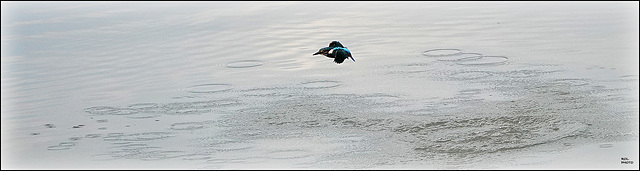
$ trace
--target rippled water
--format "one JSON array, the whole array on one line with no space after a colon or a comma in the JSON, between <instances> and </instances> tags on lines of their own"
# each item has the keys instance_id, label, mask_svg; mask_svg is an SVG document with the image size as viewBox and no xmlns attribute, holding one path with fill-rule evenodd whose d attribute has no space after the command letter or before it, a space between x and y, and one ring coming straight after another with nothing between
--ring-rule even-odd
<instances>
[{"instance_id":1,"label":"rippled water","mask_svg":"<svg viewBox=\"0 0 640 171\"><path fill-rule=\"evenodd\" d=\"M10 2L2 5L2 168L172 168L195 169L252 168L326 168L349 169L376 168L419 168L450 169L520 167L519 163L504 162L511 157L542 152L537 147L563 150L570 149L575 145L616 141L638 141L638 3L616 2L609 3L491 2L219 2L91 3L24 3ZM338 66L329 58L311 55L333 40L339 40L350 49L357 62L348 60Z\"/></svg>"}]
</instances>

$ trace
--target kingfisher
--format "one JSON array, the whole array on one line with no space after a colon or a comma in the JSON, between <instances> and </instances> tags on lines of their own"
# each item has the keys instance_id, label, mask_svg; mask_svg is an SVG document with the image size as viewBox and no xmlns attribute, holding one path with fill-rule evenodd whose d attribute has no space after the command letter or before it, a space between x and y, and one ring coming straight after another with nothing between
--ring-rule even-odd
<instances>
[{"instance_id":1,"label":"kingfisher","mask_svg":"<svg viewBox=\"0 0 640 171\"><path fill-rule=\"evenodd\" d=\"M348 48L343 46L339 41L332 41L329 45L329 47L326 47L319 49L320 50L312 55L316 55L321 54L330 58L334 58L334 62L338 64L340 64L348 57L352 59L355 63L355 59L352 57L351 53Z\"/></svg>"}]
</instances>

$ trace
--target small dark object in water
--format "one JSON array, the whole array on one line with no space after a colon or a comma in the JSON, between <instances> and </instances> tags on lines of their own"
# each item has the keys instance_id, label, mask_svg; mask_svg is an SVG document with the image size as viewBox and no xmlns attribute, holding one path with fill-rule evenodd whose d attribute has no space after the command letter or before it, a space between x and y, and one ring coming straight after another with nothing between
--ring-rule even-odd
<instances>
[{"instance_id":1,"label":"small dark object in water","mask_svg":"<svg viewBox=\"0 0 640 171\"><path fill-rule=\"evenodd\" d=\"M48 123L43 125L46 127L49 128L54 128L56 127L52 124Z\"/></svg>"},{"instance_id":2,"label":"small dark object in water","mask_svg":"<svg viewBox=\"0 0 640 171\"><path fill-rule=\"evenodd\" d=\"M348 48L343 46L339 41L332 41L329 45L329 47L326 47L322 48L317 52L312 55L316 55L321 54L330 58L334 58L334 62L338 64L340 64L348 57L352 59L355 63L355 59L352 57L351 53Z\"/></svg>"}]
</instances>

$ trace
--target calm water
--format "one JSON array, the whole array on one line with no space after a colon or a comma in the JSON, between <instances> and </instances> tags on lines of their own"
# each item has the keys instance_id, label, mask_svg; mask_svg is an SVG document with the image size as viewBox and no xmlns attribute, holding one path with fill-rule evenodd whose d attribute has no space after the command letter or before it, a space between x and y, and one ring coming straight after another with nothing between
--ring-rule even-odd
<instances>
[{"instance_id":1,"label":"calm water","mask_svg":"<svg viewBox=\"0 0 640 171\"><path fill-rule=\"evenodd\" d=\"M138 3L2 2L2 168L173 168L196 169L245 168L418 168L452 169L522 167L511 159L547 151L562 151L584 144L638 140L638 2L531 3L527 2L204 2L178 3L172 2ZM320 48L325 47L333 40L339 40L351 50L356 62L347 60L339 66L324 56L311 56ZM618 160L623 154L615 154L614 167L624 167Z\"/></svg>"}]
</instances>

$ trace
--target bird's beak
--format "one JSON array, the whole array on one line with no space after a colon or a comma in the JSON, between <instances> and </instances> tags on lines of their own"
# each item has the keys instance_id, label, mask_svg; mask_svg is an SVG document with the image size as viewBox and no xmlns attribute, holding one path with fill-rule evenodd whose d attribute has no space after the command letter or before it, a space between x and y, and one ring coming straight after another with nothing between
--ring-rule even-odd
<instances>
[{"instance_id":1,"label":"bird's beak","mask_svg":"<svg viewBox=\"0 0 640 171\"><path fill-rule=\"evenodd\" d=\"M350 57L355 63L355 59L354 58L350 56Z\"/></svg>"},{"instance_id":2,"label":"bird's beak","mask_svg":"<svg viewBox=\"0 0 640 171\"><path fill-rule=\"evenodd\" d=\"M321 52L317 52L312 55L322 54L321 53Z\"/></svg>"}]
</instances>

